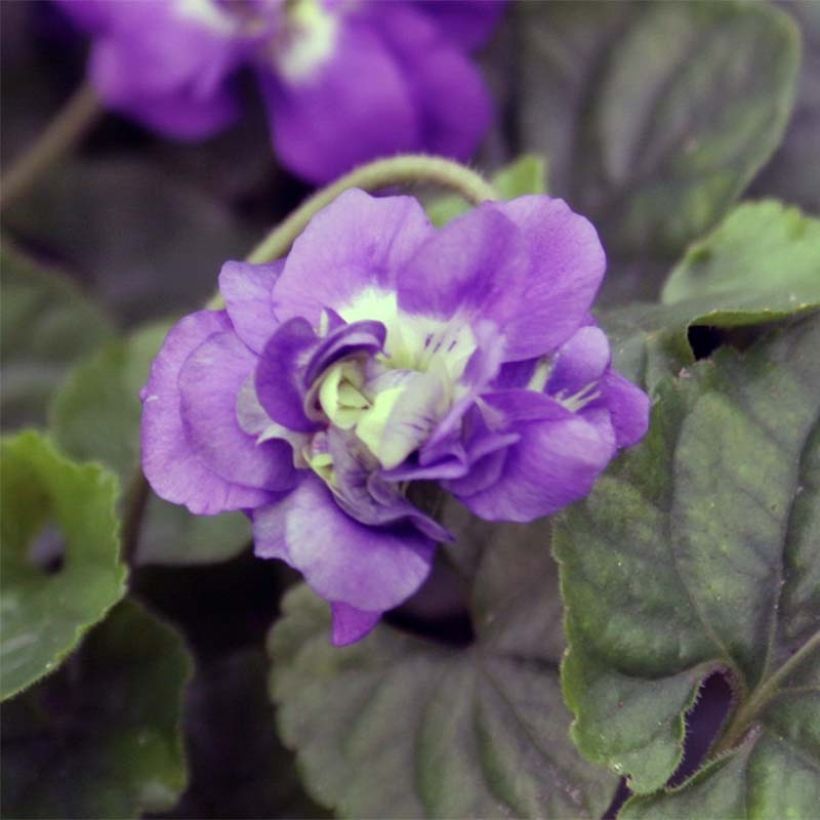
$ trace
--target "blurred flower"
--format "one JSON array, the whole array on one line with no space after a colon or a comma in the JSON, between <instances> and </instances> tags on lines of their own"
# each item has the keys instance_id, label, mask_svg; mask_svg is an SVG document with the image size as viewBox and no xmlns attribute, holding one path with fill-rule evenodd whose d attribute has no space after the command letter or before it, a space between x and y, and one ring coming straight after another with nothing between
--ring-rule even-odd
<instances>
[{"instance_id":1,"label":"blurred flower","mask_svg":"<svg viewBox=\"0 0 820 820\"><path fill-rule=\"evenodd\" d=\"M275 149L283 164L309 181L326 182L356 164L382 155L420 150L466 160L474 152L491 121L490 96L468 54L486 42L504 6L500 0L439 0L435 2L350 0L57 0L74 21L95 38L89 66L91 81L106 105L167 135L185 139L205 138L228 125L238 114L231 81L240 67L254 68L267 106Z\"/></svg>"},{"instance_id":2,"label":"blurred flower","mask_svg":"<svg viewBox=\"0 0 820 820\"><path fill-rule=\"evenodd\" d=\"M419 588L428 573L436 543L452 537L432 516L412 502L432 485L456 495L474 514L489 520L526 522L552 513L587 494L616 451L641 439L647 428L648 398L611 368L609 342L588 314L605 269L605 257L593 226L559 200L540 195L484 204L440 230L433 229L419 203L411 197L376 198L352 189L315 216L285 259L266 265L226 262L219 279L227 310L198 312L180 321L166 339L143 393L143 467L157 494L201 514L244 508L253 518L257 555L281 558L302 572L310 586L333 605L335 643L347 643L368 633L383 612L398 605Z\"/></svg>"}]
</instances>

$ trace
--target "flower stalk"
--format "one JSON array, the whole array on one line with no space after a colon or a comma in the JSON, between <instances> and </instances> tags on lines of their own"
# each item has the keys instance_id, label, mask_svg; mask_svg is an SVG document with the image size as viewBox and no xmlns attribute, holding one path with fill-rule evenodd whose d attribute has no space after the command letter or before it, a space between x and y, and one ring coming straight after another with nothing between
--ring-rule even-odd
<instances>
[{"instance_id":1,"label":"flower stalk","mask_svg":"<svg viewBox=\"0 0 820 820\"><path fill-rule=\"evenodd\" d=\"M97 122L102 113L96 92L88 85L82 85L72 96L30 148L14 162L8 172L0 176L0 211L22 196L58 161L73 150Z\"/></svg>"}]
</instances>

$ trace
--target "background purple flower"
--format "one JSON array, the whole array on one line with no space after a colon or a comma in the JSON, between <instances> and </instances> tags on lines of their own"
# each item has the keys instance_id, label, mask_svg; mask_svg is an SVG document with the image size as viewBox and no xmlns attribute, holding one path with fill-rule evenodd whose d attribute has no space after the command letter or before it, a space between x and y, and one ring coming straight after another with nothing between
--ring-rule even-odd
<instances>
[{"instance_id":1,"label":"background purple flower","mask_svg":"<svg viewBox=\"0 0 820 820\"><path fill-rule=\"evenodd\" d=\"M462 0L458 2L395 2L320 0L228 2L213 0L127 0L58 0L76 23L94 37L89 69L91 80L106 105L170 136L185 139L204 138L227 126L238 114L232 82L241 67L254 69L267 107L275 150L284 165L312 182L326 182L358 163L378 156L406 151L427 151L466 160L475 151L491 120L491 103L482 79L468 54L486 42L503 9L503 0Z\"/></svg>"},{"instance_id":2,"label":"background purple flower","mask_svg":"<svg viewBox=\"0 0 820 820\"><path fill-rule=\"evenodd\" d=\"M280 558L301 571L312 588L333 605L335 643L354 641L372 628L381 613L396 606L418 589L428 573L436 543L452 537L437 521L412 502L419 482L435 482L485 520L526 522L550 514L587 494L616 451L639 440L647 429L647 396L611 369L609 342L588 314L604 272L605 258L594 227L559 200L540 195L484 204L440 230L433 229L417 200L407 197L376 198L352 189L314 217L285 259L267 266L227 262L219 278L227 310L199 312L182 320L169 334L143 393L143 467L156 493L199 514L241 509L253 516L257 555Z\"/></svg>"}]
</instances>

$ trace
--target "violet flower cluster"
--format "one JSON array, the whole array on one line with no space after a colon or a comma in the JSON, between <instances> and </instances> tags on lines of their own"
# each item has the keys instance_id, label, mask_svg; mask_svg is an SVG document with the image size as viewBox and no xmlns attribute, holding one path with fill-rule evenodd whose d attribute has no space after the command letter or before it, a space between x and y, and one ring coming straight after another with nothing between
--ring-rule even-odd
<instances>
[{"instance_id":1,"label":"violet flower cluster","mask_svg":"<svg viewBox=\"0 0 820 820\"><path fill-rule=\"evenodd\" d=\"M491 122L491 100L470 54L487 41L504 7L500 0L244 0L57 0L76 23L95 38L89 68L92 83L106 105L169 136L192 140L212 135L233 122L238 112L234 81L239 69L250 68L255 74L267 107L275 150L283 165L311 182L324 183L363 161L399 152L423 151L461 159L469 159Z\"/></svg>"},{"instance_id":2,"label":"violet flower cluster","mask_svg":"<svg viewBox=\"0 0 820 820\"><path fill-rule=\"evenodd\" d=\"M142 435L144 472L157 494L202 515L244 509L252 518L257 556L282 559L303 573L308 584L332 605L334 643L354 642L373 628L382 613L400 604L418 589L429 573L436 545L453 537L435 518L413 503L415 490L437 485L485 520L527 522L552 513L587 494L616 451L639 440L647 430L648 397L611 368L608 340L588 313L605 269L605 256L593 226L558 199L536 196L483 204L440 230L432 227L417 199L403 196L376 198L353 188L314 217L285 258L268 265L226 262L219 277L226 309L189 314L172 329L154 363L145 390Z\"/></svg>"}]
</instances>

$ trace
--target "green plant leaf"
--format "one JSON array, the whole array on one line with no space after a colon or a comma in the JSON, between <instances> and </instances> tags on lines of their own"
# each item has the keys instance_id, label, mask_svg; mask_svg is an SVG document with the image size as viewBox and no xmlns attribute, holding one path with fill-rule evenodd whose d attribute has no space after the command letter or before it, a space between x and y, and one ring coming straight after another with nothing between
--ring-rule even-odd
<instances>
[{"instance_id":1,"label":"green plant leaf","mask_svg":"<svg viewBox=\"0 0 820 820\"><path fill-rule=\"evenodd\" d=\"M186 784L186 770L179 725L183 689L192 667L178 635L129 600L117 606L106 620L89 634L76 656L59 673L3 706L3 799L5 815L22 818L86 817L127 818L171 808Z\"/></svg>"},{"instance_id":2,"label":"green plant leaf","mask_svg":"<svg viewBox=\"0 0 820 820\"><path fill-rule=\"evenodd\" d=\"M492 176L491 181L502 200L512 199L528 194L541 194L546 192L547 166L546 161L542 156L528 154L520 157L500 170ZM433 200L425 208L433 224L441 226L470 210L471 206L458 196L442 196Z\"/></svg>"},{"instance_id":3,"label":"green plant leaf","mask_svg":"<svg viewBox=\"0 0 820 820\"><path fill-rule=\"evenodd\" d=\"M797 208L785 206L773 200L742 204L708 237L690 246L681 262L673 269L662 290L662 302L670 304L698 297L715 297L715 310L722 308L725 315L727 300L741 315L740 320L766 321L816 306L820 301L820 221L806 216Z\"/></svg>"},{"instance_id":4,"label":"green plant leaf","mask_svg":"<svg viewBox=\"0 0 820 820\"><path fill-rule=\"evenodd\" d=\"M48 398L74 360L98 347L112 336L113 330L109 319L87 300L75 285L65 278L39 266L4 240L0 249L0 267L2 271L2 298L0 302L0 343L3 377L2 412L4 427L14 427L26 424L40 424L44 419Z\"/></svg>"},{"instance_id":5,"label":"green plant leaf","mask_svg":"<svg viewBox=\"0 0 820 820\"><path fill-rule=\"evenodd\" d=\"M663 378L691 364L693 359L685 333L693 325L729 328L763 324L793 316L820 306L820 221L806 216L797 209L770 200L739 205L710 236L690 246L680 263L672 271L663 290L664 305L635 305L602 313L601 320L611 337L616 365L629 377L651 389Z\"/></svg>"},{"instance_id":6,"label":"green plant leaf","mask_svg":"<svg viewBox=\"0 0 820 820\"><path fill-rule=\"evenodd\" d=\"M50 425L59 444L72 456L79 459L97 459L118 473L124 486L130 486L139 467L140 390L147 380L150 365L171 325L167 322L146 326L127 338L113 342L76 366L54 397L49 410ZM242 513L231 513L207 518L192 516L183 508L168 503L151 494L148 501L139 542L134 559L136 563L182 564L205 563L226 560L241 552L251 541L250 525Z\"/></svg>"},{"instance_id":7,"label":"green plant leaf","mask_svg":"<svg viewBox=\"0 0 820 820\"><path fill-rule=\"evenodd\" d=\"M612 272L606 286L614 298L655 298L666 264L719 220L780 143L793 102L799 58L799 33L788 15L766 4L726 2L651 3L560 2L523 4L517 8L522 70L517 109L518 127L524 148L544 153L550 158L551 190L591 219L603 236Z\"/></svg>"},{"instance_id":8,"label":"green plant leaf","mask_svg":"<svg viewBox=\"0 0 820 820\"><path fill-rule=\"evenodd\" d=\"M1 440L2 482L0 489L0 511L2 539L0 589L2 593L3 630L0 640L0 695L3 699L20 691L56 668L90 626L100 620L123 595L126 569L119 559L119 530L115 509L118 493L117 478L99 465L74 463L56 451L50 441L32 430Z\"/></svg>"},{"instance_id":9,"label":"green plant leaf","mask_svg":"<svg viewBox=\"0 0 820 820\"><path fill-rule=\"evenodd\" d=\"M799 809L810 796L803 787L792 794L772 772L780 771L776 759L802 759L794 785L807 767L819 767L820 704L817 697L820 606L820 557L816 535L820 517L820 436L817 405L820 392L820 315L815 314L771 335L742 354L727 348L689 370L686 378L661 384L648 439L618 461L586 500L558 518L553 542L561 567L569 650L562 669L564 693L575 716L572 735L586 757L630 777L630 785L640 795L661 789L681 760L685 713L705 676L718 669L728 674L736 696L735 715L712 751L732 751L696 776L690 785L716 790L714 810L743 776L760 806L780 800L784 810L771 816L800 816ZM769 816L743 812L719 816Z\"/></svg>"},{"instance_id":10,"label":"green plant leaf","mask_svg":"<svg viewBox=\"0 0 820 820\"><path fill-rule=\"evenodd\" d=\"M465 576L472 576L471 608L476 640L466 648L450 647L404 633L383 624L359 644L338 650L329 644L329 607L303 585L290 592L284 600L285 617L273 629L269 645L273 660L272 695L279 706L279 729L285 745L295 749L306 786L315 799L350 817L499 817L504 816L599 817L610 802L617 781L606 772L583 763L567 737L569 717L561 699L557 670L563 647L560 626L560 601L544 528L499 526L475 523L459 528L465 539L450 552Z\"/></svg>"}]
</instances>

